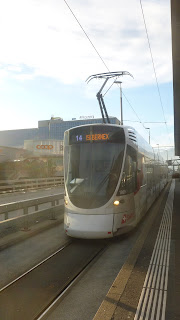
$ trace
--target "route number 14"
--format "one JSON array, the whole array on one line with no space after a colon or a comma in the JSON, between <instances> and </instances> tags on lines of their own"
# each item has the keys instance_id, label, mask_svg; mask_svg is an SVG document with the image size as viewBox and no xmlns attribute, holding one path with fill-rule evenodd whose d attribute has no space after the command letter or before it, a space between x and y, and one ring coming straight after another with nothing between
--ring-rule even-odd
<instances>
[{"instance_id":1,"label":"route number 14","mask_svg":"<svg viewBox=\"0 0 180 320\"><path fill-rule=\"evenodd\" d=\"M79 135L77 135L76 138L77 141L82 141L82 135L77 136Z\"/></svg>"}]
</instances>

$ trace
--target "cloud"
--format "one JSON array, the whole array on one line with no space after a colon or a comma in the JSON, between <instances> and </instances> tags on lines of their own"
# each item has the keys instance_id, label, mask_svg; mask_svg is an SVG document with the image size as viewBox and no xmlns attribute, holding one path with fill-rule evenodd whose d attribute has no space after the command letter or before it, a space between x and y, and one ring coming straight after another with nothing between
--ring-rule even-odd
<instances>
[{"instance_id":1,"label":"cloud","mask_svg":"<svg viewBox=\"0 0 180 320\"><path fill-rule=\"evenodd\" d=\"M61 82L68 84L84 81L90 74L108 71L105 67L64 2L60 2L56 0L47 1L27 0L8 0L0 2L0 41L1 45L0 64L5 65L8 74L19 79L33 79L33 77L42 76L54 78ZM126 70L134 75L135 80L125 80L125 85L129 87L155 83L153 70L140 7L138 1L132 0L114 0L110 2L106 0L94 0L84 1L80 0L75 2L69 0L68 2L77 18L80 22L101 56L111 71ZM169 0L157 1L147 0L143 5L157 74L159 82L167 82L172 80L171 51L170 16ZM31 68L31 72L21 69L21 65Z\"/></svg>"}]
</instances>

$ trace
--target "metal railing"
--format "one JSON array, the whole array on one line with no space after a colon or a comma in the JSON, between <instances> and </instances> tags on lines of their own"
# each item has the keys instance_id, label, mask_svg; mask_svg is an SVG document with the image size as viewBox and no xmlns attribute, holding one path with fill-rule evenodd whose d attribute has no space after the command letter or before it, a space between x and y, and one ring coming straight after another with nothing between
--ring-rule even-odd
<instances>
[{"instance_id":1,"label":"metal railing","mask_svg":"<svg viewBox=\"0 0 180 320\"><path fill-rule=\"evenodd\" d=\"M20 179L14 180L0 180L0 193L10 192L14 192L23 190L38 189L47 187L58 186L63 186L64 184L64 177L62 176L60 177L43 178L35 179L24 179L18 180Z\"/></svg>"},{"instance_id":2,"label":"metal railing","mask_svg":"<svg viewBox=\"0 0 180 320\"><path fill-rule=\"evenodd\" d=\"M15 231L20 228L23 228L24 230L28 230L29 226L34 224L42 220L49 219L54 220L56 219L56 215L63 214L64 210L64 205L59 203L64 197L64 194L58 194L34 199L19 201L21 202L14 202L6 204L0 204L0 216L1 220L0 225L0 233L4 232L5 233L11 229ZM43 209L39 209L39 205L47 204L50 203L50 207ZM29 208L33 208L34 212L30 212ZM15 217L11 216L14 211Z\"/></svg>"}]
</instances>

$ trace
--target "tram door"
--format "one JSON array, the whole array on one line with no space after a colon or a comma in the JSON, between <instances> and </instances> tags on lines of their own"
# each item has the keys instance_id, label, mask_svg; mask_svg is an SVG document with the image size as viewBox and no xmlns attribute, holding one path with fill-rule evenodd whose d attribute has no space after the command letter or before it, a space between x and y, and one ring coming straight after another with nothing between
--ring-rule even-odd
<instances>
[{"instance_id":1,"label":"tram door","mask_svg":"<svg viewBox=\"0 0 180 320\"><path fill-rule=\"evenodd\" d=\"M125 199L124 205L121 206L121 210L129 215L129 216L134 217L135 212L134 193L137 189L137 153L135 149L128 145L127 144L127 149L125 161L123 169L120 187L117 194L119 196L123 196L124 201Z\"/></svg>"},{"instance_id":2,"label":"tram door","mask_svg":"<svg viewBox=\"0 0 180 320\"><path fill-rule=\"evenodd\" d=\"M156 190L155 190L156 188L154 184L154 166L150 161L148 164L147 162L146 169L147 185L147 210L148 210L154 201L155 199Z\"/></svg>"},{"instance_id":3,"label":"tram door","mask_svg":"<svg viewBox=\"0 0 180 320\"><path fill-rule=\"evenodd\" d=\"M139 210L138 215L141 215L145 213L146 212L147 200L147 188L146 175L145 158L143 155L139 154L138 155L138 163L137 180L138 186L139 192L138 190L139 195L138 199L139 203L138 208L139 206L138 212Z\"/></svg>"}]
</instances>

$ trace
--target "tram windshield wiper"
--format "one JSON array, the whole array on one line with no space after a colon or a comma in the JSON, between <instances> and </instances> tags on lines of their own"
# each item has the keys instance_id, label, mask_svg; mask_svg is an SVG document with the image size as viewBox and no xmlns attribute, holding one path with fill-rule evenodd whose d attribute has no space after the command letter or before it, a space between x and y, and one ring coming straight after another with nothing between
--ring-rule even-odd
<instances>
[{"instance_id":1,"label":"tram windshield wiper","mask_svg":"<svg viewBox=\"0 0 180 320\"><path fill-rule=\"evenodd\" d=\"M106 182L109 178L111 174L111 172L115 162L115 155L112 160L112 162L109 172L105 175L103 179L100 183L96 189L95 193L99 193L101 190L101 189Z\"/></svg>"}]
</instances>

